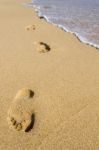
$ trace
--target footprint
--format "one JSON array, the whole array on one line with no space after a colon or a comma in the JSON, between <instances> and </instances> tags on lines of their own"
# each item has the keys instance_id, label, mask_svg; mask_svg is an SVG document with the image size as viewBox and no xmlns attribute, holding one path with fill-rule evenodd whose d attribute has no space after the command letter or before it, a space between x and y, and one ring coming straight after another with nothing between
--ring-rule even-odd
<instances>
[{"instance_id":1,"label":"footprint","mask_svg":"<svg viewBox=\"0 0 99 150\"><path fill-rule=\"evenodd\" d=\"M28 89L21 89L16 95L8 111L8 115L7 120L9 125L12 129L16 129L17 131L21 131L21 130L26 132L30 131L33 127L35 119L35 117L32 109L33 101L34 92L32 90Z\"/></svg>"},{"instance_id":2,"label":"footprint","mask_svg":"<svg viewBox=\"0 0 99 150\"><path fill-rule=\"evenodd\" d=\"M25 29L29 31L30 30L35 30L35 28L36 30L35 25L28 25Z\"/></svg>"},{"instance_id":3,"label":"footprint","mask_svg":"<svg viewBox=\"0 0 99 150\"><path fill-rule=\"evenodd\" d=\"M41 53L45 53L50 51L51 49L49 45L43 42L39 42L37 45L37 51Z\"/></svg>"}]
</instances>

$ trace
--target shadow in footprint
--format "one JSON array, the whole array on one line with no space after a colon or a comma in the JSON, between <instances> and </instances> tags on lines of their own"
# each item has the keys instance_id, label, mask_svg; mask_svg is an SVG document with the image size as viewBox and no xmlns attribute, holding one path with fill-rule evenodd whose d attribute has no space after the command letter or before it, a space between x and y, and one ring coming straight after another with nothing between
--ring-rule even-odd
<instances>
[{"instance_id":1,"label":"shadow in footprint","mask_svg":"<svg viewBox=\"0 0 99 150\"><path fill-rule=\"evenodd\" d=\"M44 48L48 51L52 50L51 49L49 45L43 42L40 42L40 45L42 45L46 47Z\"/></svg>"},{"instance_id":2,"label":"shadow in footprint","mask_svg":"<svg viewBox=\"0 0 99 150\"><path fill-rule=\"evenodd\" d=\"M31 123L27 128L25 131L25 132L29 132L32 128L33 129L35 121L35 114L32 114L31 119Z\"/></svg>"},{"instance_id":3,"label":"shadow in footprint","mask_svg":"<svg viewBox=\"0 0 99 150\"><path fill-rule=\"evenodd\" d=\"M46 19L42 16L38 17L41 19Z\"/></svg>"},{"instance_id":4,"label":"shadow in footprint","mask_svg":"<svg viewBox=\"0 0 99 150\"><path fill-rule=\"evenodd\" d=\"M33 98L34 94L34 93L31 89L30 91L30 98Z\"/></svg>"},{"instance_id":5,"label":"shadow in footprint","mask_svg":"<svg viewBox=\"0 0 99 150\"><path fill-rule=\"evenodd\" d=\"M35 30L36 29L35 25L28 25L28 26L24 28L29 31L31 30Z\"/></svg>"}]
</instances>

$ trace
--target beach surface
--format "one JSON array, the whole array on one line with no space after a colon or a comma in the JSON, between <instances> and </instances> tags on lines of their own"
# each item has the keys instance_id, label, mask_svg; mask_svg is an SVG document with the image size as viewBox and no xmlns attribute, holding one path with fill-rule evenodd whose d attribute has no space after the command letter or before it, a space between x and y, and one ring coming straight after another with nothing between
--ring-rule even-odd
<instances>
[{"instance_id":1,"label":"beach surface","mask_svg":"<svg viewBox=\"0 0 99 150\"><path fill-rule=\"evenodd\" d=\"M44 19L40 19L32 8L28 8L23 5L28 0L19 0L21 1L13 0L0 0L0 150L99 150L99 51L93 47L84 44L79 41L75 36L70 33L65 32L59 28L48 23ZM23 88L27 88L31 89L34 93L33 100L33 105L32 105L35 116L34 127L28 132L18 131L10 128L7 119L7 112L18 90Z\"/></svg>"}]
</instances>

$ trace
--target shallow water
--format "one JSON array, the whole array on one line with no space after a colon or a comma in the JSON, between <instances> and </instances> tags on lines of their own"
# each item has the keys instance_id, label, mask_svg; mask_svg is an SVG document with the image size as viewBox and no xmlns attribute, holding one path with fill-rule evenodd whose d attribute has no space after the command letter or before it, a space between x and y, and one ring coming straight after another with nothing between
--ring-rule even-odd
<instances>
[{"instance_id":1,"label":"shallow water","mask_svg":"<svg viewBox=\"0 0 99 150\"><path fill-rule=\"evenodd\" d=\"M38 12L40 16L45 16L45 18L49 21L62 27L67 31L69 31L75 33L80 39L80 40L84 42L95 46L99 48L99 0L33 0L31 4L30 2L30 6L34 6L35 8Z\"/></svg>"}]
</instances>

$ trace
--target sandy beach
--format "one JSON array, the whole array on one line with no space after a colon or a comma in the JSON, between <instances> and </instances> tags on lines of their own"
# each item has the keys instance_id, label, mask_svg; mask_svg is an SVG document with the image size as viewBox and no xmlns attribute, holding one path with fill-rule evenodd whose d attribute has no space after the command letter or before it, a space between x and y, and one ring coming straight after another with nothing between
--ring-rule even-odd
<instances>
[{"instance_id":1,"label":"sandy beach","mask_svg":"<svg viewBox=\"0 0 99 150\"><path fill-rule=\"evenodd\" d=\"M99 150L99 50L95 49L95 48L85 44L81 43L73 34L65 32L59 28L51 24L47 23L44 19L40 19L32 8L26 8L23 4L29 0L19 0L21 1L13 0L0 0L0 150ZM29 104L23 101L20 106L24 103L24 106L22 106L22 112L25 117L24 110L25 108L27 112L27 107L31 109L35 115L34 125L33 125L32 129L28 132L13 130L10 126L7 120L9 107L14 108L12 105L12 102L16 94L19 90L24 88L30 89L34 94L30 101L29 98ZM15 107L21 102L15 102ZM14 118L15 114L11 113L12 117ZM21 96L27 96L25 93Z\"/></svg>"}]
</instances>

